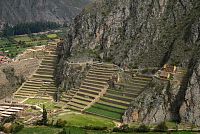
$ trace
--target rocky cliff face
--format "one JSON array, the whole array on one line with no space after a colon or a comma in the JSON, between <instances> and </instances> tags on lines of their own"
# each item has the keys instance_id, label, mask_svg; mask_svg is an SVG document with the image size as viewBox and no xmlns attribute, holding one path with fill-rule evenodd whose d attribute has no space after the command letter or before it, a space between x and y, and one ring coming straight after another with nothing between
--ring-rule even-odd
<instances>
[{"instance_id":1,"label":"rocky cliff face","mask_svg":"<svg viewBox=\"0 0 200 134\"><path fill-rule=\"evenodd\" d=\"M155 82L155 86L147 89L148 93L141 94L133 103L129 113L128 110L124 118L126 122L133 121L128 117L131 117L130 113L135 110L140 112L142 123L158 123L166 120L183 121L193 123L200 125L200 120L196 119L200 112L198 109L200 100L199 97L199 61L198 64L200 49L200 0L144 0L140 1L136 0L100 0L86 7L75 19L66 37L64 49L64 55L62 60L75 59L88 59L101 60L114 63L122 67L125 65L131 68L156 67L161 67L164 63L174 64L181 67L187 68L188 72L183 82L180 86L176 86L169 84L163 84L166 86L159 86L161 82ZM158 89L154 87L160 87Z\"/></svg>"},{"instance_id":2,"label":"rocky cliff face","mask_svg":"<svg viewBox=\"0 0 200 134\"><path fill-rule=\"evenodd\" d=\"M197 45L196 43L199 39L199 16L200 18L199 9L199 1L185 0L176 1L174 0L149 0L145 1L129 0L124 1L118 0L101 0L85 8L83 12L76 17L69 36L68 35L70 51L72 55L78 55L96 58L114 62L119 65L140 66L160 66L167 62L183 66L187 66L190 58Z\"/></svg>"},{"instance_id":3,"label":"rocky cliff face","mask_svg":"<svg viewBox=\"0 0 200 134\"><path fill-rule=\"evenodd\" d=\"M196 125L200 126L200 116L199 118L200 112L200 60L199 60L194 67L192 75L188 84L188 86L184 100L184 102L180 109L180 114L183 122L187 122L194 123Z\"/></svg>"},{"instance_id":4,"label":"rocky cliff face","mask_svg":"<svg viewBox=\"0 0 200 134\"><path fill-rule=\"evenodd\" d=\"M16 24L21 22L25 22L44 21L48 21L60 23L62 24L69 21L79 13L86 4L88 4L89 0L1 0L0 3L0 22L3 23Z\"/></svg>"}]
</instances>

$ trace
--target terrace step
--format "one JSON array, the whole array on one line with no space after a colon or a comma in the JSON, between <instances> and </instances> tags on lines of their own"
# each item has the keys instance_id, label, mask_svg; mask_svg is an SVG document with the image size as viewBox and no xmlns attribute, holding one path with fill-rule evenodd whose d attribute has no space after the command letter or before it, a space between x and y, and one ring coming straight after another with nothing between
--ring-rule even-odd
<instances>
[{"instance_id":1,"label":"terrace step","mask_svg":"<svg viewBox=\"0 0 200 134\"><path fill-rule=\"evenodd\" d=\"M16 93L24 93L27 94L25 93L32 94L37 94L38 91L29 91L21 90Z\"/></svg>"},{"instance_id":2,"label":"terrace step","mask_svg":"<svg viewBox=\"0 0 200 134\"><path fill-rule=\"evenodd\" d=\"M69 92L73 94L74 94L79 90L70 90Z\"/></svg>"},{"instance_id":3,"label":"terrace step","mask_svg":"<svg viewBox=\"0 0 200 134\"><path fill-rule=\"evenodd\" d=\"M151 81L152 79L152 77L139 76L136 76L132 78L135 79L147 81Z\"/></svg>"},{"instance_id":4,"label":"terrace step","mask_svg":"<svg viewBox=\"0 0 200 134\"><path fill-rule=\"evenodd\" d=\"M77 92L77 96L82 96L86 97L87 96L92 98L96 98L98 96L96 95L90 94L82 92Z\"/></svg>"},{"instance_id":5,"label":"terrace step","mask_svg":"<svg viewBox=\"0 0 200 134\"><path fill-rule=\"evenodd\" d=\"M43 81L30 81L30 80L25 83L29 84L43 84Z\"/></svg>"},{"instance_id":6,"label":"terrace step","mask_svg":"<svg viewBox=\"0 0 200 134\"><path fill-rule=\"evenodd\" d=\"M33 77L28 80L36 80L46 82L54 82L54 80L52 79L44 79Z\"/></svg>"},{"instance_id":7,"label":"terrace step","mask_svg":"<svg viewBox=\"0 0 200 134\"><path fill-rule=\"evenodd\" d=\"M71 101L69 99L61 98L60 101L63 102L67 103Z\"/></svg>"},{"instance_id":8,"label":"terrace step","mask_svg":"<svg viewBox=\"0 0 200 134\"><path fill-rule=\"evenodd\" d=\"M119 100L126 101L126 102L130 102L134 99L133 98L125 96L122 96L114 94L106 93L105 97L106 97Z\"/></svg>"},{"instance_id":9,"label":"terrace step","mask_svg":"<svg viewBox=\"0 0 200 134\"><path fill-rule=\"evenodd\" d=\"M40 89L41 86L37 87L33 86L35 85L31 86L32 85L28 86L24 86L20 89L24 88L27 89Z\"/></svg>"},{"instance_id":10,"label":"terrace step","mask_svg":"<svg viewBox=\"0 0 200 134\"><path fill-rule=\"evenodd\" d=\"M34 89L26 88L22 88L18 91L24 90L22 91L38 91L40 89Z\"/></svg>"},{"instance_id":11,"label":"terrace step","mask_svg":"<svg viewBox=\"0 0 200 134\"><path fill-rule=\"evenodd\" d=\"M107 82L103 81L93 80L95 79L89 79L87 78L83 81L90 83L92 83L102 85L108 85Z\"/></svg>"},{"instance_id":12,"label":"terrace step","mask_svg":"<svg viewBox=\"0 0 200 134\"><path fill-rule=\"evenodd\" d=\"M41 87L42 85L42 83L27 83L27 82L22 86L28 86Z\"/></svg>"},{"instance_id":13,"label":"terrace step","mask_svg":"<svg viewBox=\"0 0 200 134\"><path fill-rule=\"evenodd\" d=\"M92 68L88 71L91 72L95 72L99 73L97 72L102 73L112 74L117 70L113 70L109 69L110 70L99 68Z\"/></svg>"},{"instance_id":14,"label":"terrace step","mask_svg":"<svg viewBox=\"0 0 200 134\"><path fill-rule=\"evenodd\" d=\"M84 85L91 86L92 87L96 87L104 89L106 85L98 84L97 84L86 82L85 81L81 84Z\"/></svg>"},{"instance_id":15,"label":"terrace step","mask_svg":"<svg viewBox=\"0 0 200 134\"><path fill-rule=\"evenodd\" d=\"M50 56L46 56L42 59L45 60L55 60L53 61L57 60L57 57L59 56L55 55L48 55Z\"/></svg>"},{"instance_id":16,"label":"terrace step","mask_svg":"<svg viewBox=\"0 0 200 134\"><path fill-rule=\"evenodd\" d=\"M39 65L39 69L55 69L55 65Z\"/></svg>"},{"instance_id":17,"label":"terrace step","mask_svg":"<svg viewBox=\"0 0 200 134\"><path fill-rule=\"evenodd\" d=\"M116 91L121 92L125 93L123 92L127 93L126 92L128 93L137 94L137 95L141 93L143 90L144 89L140 90L142 89L134 89L125 88L121 89L116 89Z\"/></svg>"},{"instance_id":18,"label":"terrace step","mask_svg":"<svg viewBox=\"0 0 200 134\"><path fill-rule=\"evenodd\" d=\"M87 74L86 79L92 79L98 81L106 82L107 84L108 78L103 78L95 76L88 76Z\"/></svg>"},{"instance_id":19,"label":"terrace step","mask_svg":"<svg viewBox=\"0 0 200 134\"><path fill-rule=\"evenodd\" d=\"M114 99L107 97L105 97L105 96L101 98L102 101L103 99L103 101L111 103L120 105L125 106L129 106L130 102L128 102L120 100Z\"/></svg>"},{"instance_id":20,"label":"terrace step","mask_svg":"<svg viewBox=\"0 0 200 134\"><path fill-rule=\"evenodd\" d=\"M13 96L25 96L29 97L37 94L33 94L21 93L17 93Z\"/></svg>"},{"instance_id":21,"label":"terrace step","mask_svg":"<svg viewBox=\"0 0 200 134\"><path fill-rule=\"evenodd\" d=\"M56 64L54 63L44 63L42 62L39 67L40 68L55 68Z\"/></svg>"},{"instance_id":22,"label":"terrace step","mask_svg":"<svg viewBox=\"0 0 200 134\"><path fill-rule=\"evenodd\" d=\"M124 109L118 108L113 107L100 104L97 104L97 103L91 106L99 109L102 109L108 111L114 112L117 113L122 114L126 111Z\"/></svg>"},{"instance_id":23,"label":"terrace step","mask_svg":"<svg viewBox=\"0 0 200 134\"><path fill-rule=\"evenodd\" d=\"M77 107L78 108L83 109L87 106L79 104L78 104L74 102L69 101L71 102L67 103L67 105Z\"/></svg>"},{"instance_id":24,"label":"terrace step","mask_svg":"<svg viewBox=\"0 0 200 134\"><path fill-rule=\"evenodd\" d=\"M127 85L131 85L140 86L146 86L149 82L144 83L136 82L126 82Z\"/></svg>"},{"instance_id":25,"label":"terrace step","mask_svg":"<svg viewBox=\"0 0 200 134\"><path fill-rule=\"evenodd\" d=\"M81 88L80 87L79 92L84 92L96 95L99 95L100 92L93 90L92 90L85 88Z\"/></svg>"},{"instance_id":26,"label":"terrace step","mask_svg":"<svg viewBox=\"0 0 200 134\"><path fill-rule=\"evenodd\" d=\"M139 74L135 77L137 77L150 78L152 79L152 75L149 75Z\"/></svg>"},{"instance_id":27,"label":"terrace step","mask_svg":"<svg viewBox=\"0 0 200 134\"><path fill-rule=\"evenodd\" d=\"M103 71L94 70L90 70L89 73L90 74L95 74L99 75L97 74L102 75L111 75L115 72L113 72L108 71L110 72L106 71L101 70Z\"/></svg>"},{"instance_id":28,"label":"terrace step","mask_svg":"<svg viewBox=\"0 0 200 134\"><path fill-rule=\"evenodd\" d=\"M66 95L62 95L62 98L65 99L71 99L73 96Z\"/></svg>"},{"instance_id":29,"label":"terrace step","mask_svg":"<svg viewBox=\"0 0 200 134\"><path fill-rule=\"evenodd\" d=\"M81 105L83 105L87 106L90 102L86 101L84 101L77 99L74 98L70 101Z\"/></svg>"},{"instance_id":30,"label":"terrace step","mask_svg":"<svg viewBox=\"0 0 200 134\"><path fill-rule=\"evenodd\" d=\"M123 96L132 97L136 97L140 94L138 93L133 92L121 91L108 89L107 92L108 93L119 95Z\"/></svg>"},{"instance_id":31,"label":"terrace step","mask_svg":"<svg viewBox=\"0 0 200 134\"><path fill-rule=\"evenodd\" d=\"M101 92L102 90L102 88L94 87L89 86L85 85L81 85L81 88L85 88L90 89L92 90Z\"/></svg>"},{"instance_id":32,"label":"terrace step","mask_svg":"<svg viewBox=\"0 0 200 134\"><path fill-rule=\"evenodd\" d=\"M38 74L34 74L33 77L38 78L54 78L54 76L52 75L44 75Z\"/></svg>"},{"instance_id":33,"label":"terrace step","mask_svg":"<svg viewBox=\"0 0 200 134\"><path fill-rule=\"evenodd\" d=\"M56 92L58 90L54 89L42 88L39 90L43 91Z\"/></svg>"},{"instance_id":34,"label":"terrace step","mask_svg":"<svg viewBox=\"0 0 200 134\"><path fill-rule=\"evenodd\" d=\"M94 76L92 77L97 76L95 77L99 76L98 77L106 78L110 78L111 77L113 73L107 74L108 73L104 73L94 72L91 71L87 74L90 76Z\"/></svg>"},{"instance_id":35,"label":"terrace step","mask_svg":"<svg viewBox=\"0 0 200 134\"><path fill-rule=\"evenodd\" d=\"M120 121L122 117L122 114L110 111L104 110L105 109L101 109L94 107L92 107L88 109L87 108L86 113L87 113L99 116L106 118L108 118L114 120Z\"/></svg>"},{"instance_id":36,"label":"terrace step","mask_svg":"<svg viewBox=\"0 0 200 134\"><path fill-rule=\"evenodd\" d=\"M76 111L82 111L83 109L78 107L72 106L70 104L69 109Z\"/></svg>"},{"instance_id":37,"label":"terrace step","mask_svg":"<svg viewBox=\"0 0 200 134\"><path fill-rule=\"evenodd\" d=\"M129 107L125 106L119 105L108 102L106 102L101 100L96 103L99 104L113 107L118 108L120 108L125 110Z\"/></svg>"},{"instance_id":38,"label":"terrace step","mask_svg":"<svg viewBox=\"0 0 200 134\"><path fill-rule=\"evenodd\" d=\"M36 71L37 74L44 75L54 75L54 72L48 71Z\"/></svg>"},{"instance_id":39,"label":"terrace step","mask_svg":"<svg viewBox=\"0 0 200 134\"><path fill-rule=\"evenodd\" d=\"M87 101L90 102L94 99L88 98L87 98L80 96L75 96L74 98L81 100Z\"/></svg>"},{"instance_id":40,"label":"terrace step","mask_svg":"<svg viewBox=\"0 0 200 134\"><path fill-rule=\"evenodd\" d=\"M122 83L119 83L115 84L125 88L136 89L142 89L146 86L139 85L136 85L132 84L134 85L129 85Z\"/></svg>"},{"instance_id":41,"label":"terrace step","mask_svg":"<svg viewBox=\"0 0 200 134\"><path fill-rule=\"evenodd\" d=\"M100 63L93 63L92 66L97 67L111 68L115 68L116 66L114 64Z\"/></svg>"},{"instance_id":42,"label":"terrace step","mask_svg":"<svg viewBox=\"0 0 200 134\"><path fill-rule=\"evenodd\" d=\"M52 71L53 73L54 69L50 68L42 69L44 68L40 68L36 71Z\"/></svg>"},{"instance_id":43,"label":"terrace step","mask_svg":"<svg viewBox=\"0 0 200 134\"><path fill-rule=\"evenodd\" d=\"M87 74L87 76L92 77L100 78L103 79L108 80L113 76L109 75L105 75L92 73L88 73L90 74Z\"/></svg>"}]
</instances>

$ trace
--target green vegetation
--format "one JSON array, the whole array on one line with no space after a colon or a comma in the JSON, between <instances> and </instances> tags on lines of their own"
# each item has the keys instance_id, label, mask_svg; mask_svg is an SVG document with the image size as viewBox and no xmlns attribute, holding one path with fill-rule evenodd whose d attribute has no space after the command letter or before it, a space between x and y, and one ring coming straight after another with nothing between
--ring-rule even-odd
<instances>
[{"instance_id":1,"label":"green vegetation","mask_svg":"<svg viewBox=\"0 0 200 134\"><path fill-rule=\"evenodd\" d=\"M0 52L2 52L6 53L8 57L13 58L17 55L21 53L27 49L27 48L36 46L47 45L49 39L54 39L60 37L57 33L52 33L54 34L44 35L35 35L29 34L31 35L12 36L5 38L7 37L0 38Z\"/></svg>"},{"instance_id":2,"label":"green vegetation","mask_svg":"<svg viewBox=\"0 0 200 134\"><path fill-rule=\"evenodd\" d=\"M105 105L99 104L98 103L92 106L94 107L106 110L118 113L124 113L124 109L116 108L110 107Z\"/></svg>"},{"instance_id":3,"label":"green vegetation","mask_svg":"<svg viewBox=\"0 0 200 134\"><path fill-rule=\"evenodd\" d=\"M33 99L29 99L24 102L26 104L36 105L47 102L47 100Z\"/></svg>"},{"instance_id":4,"label":"green vegetation","mask_svg":"<svg viewBox=\"0 0 200 134\"><path fill-rule=\"evenodd\" d=\"M114 122L113 124L112 120L106 119L99 117L94 116L92 115L71 113L63 113L65 114L61 114L56 117L55 117L54 121L58 120L59 119L65 120L67 122L66 125L69 126L84 127L86 126L101 127L113 128L114 126Z\"/></svg>"},{"instance_id":5,"label":"green vegetation","mask_svg":"<svg viewBox=\"0 0 200 134\"><path fill-rule=\"evenodd\" d=\"M67 128L63 128L63 131L59 134L85 134L86 132L84 129L75 127L65 127Z\"/></svg>"},{"instance_id":6,"label":"green vegetation","mask_svg":"<svg viewBox=\"0 0 200 134\"><path fill-rule=\"evenodd\" d=\"M29 99L24 102L26 104L37 105L42 108L44 104L46 106L44 107L48 110L56 109L56 106L54 102L48 100L38 99Z\"/></svg>"},{"instance_id":7,"label":"green vegetation","mask_svg":"<svg viewBox=\"0 0 200 134\"><path fill-rule=\"evenodd\" d=\"M104 117L111 118L116 120L120 120L122 116L123 115L115 112L109 111L102 109L94 107L92 107L88 109L87 108L86 112L92 113L96 115L99 115Z\"/></svg>"},{"instance_id":8,"label":"green vegetation","mask_svg":"<svg viewBox=\"0 0 200 134\"><path fill-rule=\"evenodd\" d=\"M25 23L20 23L14 26L9 26L7 23L4 27L3 31L3 35L4 37L16 35L21 35L25 34L36 33L41 32L47 30L55 29L60 27L60 25L54 22L27 22Z\"/></svg>"},{"instance_id":9,"label":"green vegetation","mask_svg":"<svg viewBox=\"0 0 200 134\"><path fill-rule=\"evenodd\" d=\"M49 34L46 36L50 39L54 39L58 37L57 34Z\"/></svg>"},{"instance_id":10,"label":"green vegetation","mask_svg":"<svg viewBox=\"0 0 200 134\"><path fill-rule=\"evenodd\" d=\"M30 37L25 35L26 36L16 36L15 35L14 40L18 42L22 41L23 43L23 41L26 42L30 42L31 40L31 38Z\"/></svg>"},{"instance_id":11,"label":"green vegetation","mask_svg":"<svg viewBox=\"0 0 200 134\"><path fill-rule=\"evenodd\" d=\"M28 127L24 128L19 132L15 134L55 134L60 132L62 130L59 128L49 127L41 126L43 127L36 126L38 127Z\"/></svg>"}]
</instances>

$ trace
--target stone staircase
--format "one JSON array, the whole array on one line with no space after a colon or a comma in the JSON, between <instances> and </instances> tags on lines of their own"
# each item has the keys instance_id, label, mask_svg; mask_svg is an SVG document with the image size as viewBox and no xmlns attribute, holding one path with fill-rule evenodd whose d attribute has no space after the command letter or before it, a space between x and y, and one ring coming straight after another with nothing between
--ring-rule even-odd
<instances>
[{"instance_id":1,"label":"stone staircase","mask_svg":"<svg viewBox=\"0 0 200 134\"><path fill-rule=\"evenodd\" d=\"M103 97L99 98L101 99L85 111L86 113L91 114L92 114L108 118L115 120L120 121L125 111L133 100L135 98L145 89L152 80L152 77L151 77L140 75L141 76L136 76L131 79L131 81L126 81L118 83L114 86L116 87L112 89L108 89L106 93Z\"/></svg>"},{"instance_id":2,"label":"stone staircase","mask_svg":"<svg viewBox=\"0 0 200 134\"><path fill-rule=\"evenodd\" d=\"M86 77L82 83L79 89L74 92L72 89L66 96L67 108L78 111L82 112L83 111L87 108L91 106L91 105L99 100L101 96L103 96L106 92L109 86L107 82L111 79L113 75L117 70L116 66L112 64L98 63L94 63L88 73ZM62 100L63 102L63 99Z\"/></svg>"},{"instance_id":3,"label":"stone staircase","mask_svg":"<svg viewBox=\"0 0 200 134\"><path fill-rule=\"evenodd\" d=\"M14 93L14 98L18 98L16 97L23 98L35 98L48 99L52 99L52 98L55 94L57 91L57 89L54 82L54 71L56 67L57 55L57 45L53 44L47 46L47 49L45 57L43 58L41 63L39 67L33 75Z\"/></svg>"}]
</instances>

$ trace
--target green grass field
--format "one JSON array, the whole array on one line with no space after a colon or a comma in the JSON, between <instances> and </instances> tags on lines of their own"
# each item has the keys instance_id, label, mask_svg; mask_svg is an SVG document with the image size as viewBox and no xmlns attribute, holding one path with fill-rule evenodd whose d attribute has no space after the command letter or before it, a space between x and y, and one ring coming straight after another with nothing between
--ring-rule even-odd
<instances>
[{"instance_id":1,"label":"green grass field","mask_svg":"<svg viewBox=\"0 0 200 134\"><path fill-rule=\"evenodd\" d=\"M6 38L0 38L0 52L4 52L9 56L7 57L13 58L17 56L19 54L26 50L27 48L35 46L47 45L48 44L48 40L51 39L59 38L60 36L58 35L62 33L62 32L58 34L56 33L54 33L46 35L45 34L43 35L37 34L39 35L28 35L14 36Z\"/></svg>"},{"instance_id":2,"label":"green grass field","mask_svg":"<svg viewBox=\"0 0 200 134\"><path fill-rule=\"evenodd\" d=\"M33 105L37 105L42 108L44 104L46 106L44 107L48 110L51 110L56 109L55 104L55 103L48 100L38 99L29 99L27 100L23 103Z\"/></svg>"},{"instance_id":3,"label":"green grass field","mask_svg":"<svg viewBox=\"0 0 200 134\"><path fill-rule=\"evenodd\" d=\"M56 134L60 132L61 131L63 130L59 128L47 127L41 126L43 127L36 126L38 127L26 127L24 128L19 132L15 134Z\"/></svg>"},{"instance_id":4,"label":"green grass field","mask_svg":"<svg viewBox=\"0 0 200 134\"><path fill-rule=\"evenodd\" d=\"M27 42L25 43L29 46L36 46L47 45L47 40L38 40L40 41L35 41Z\"/></svg>"},{"instance_id":5,"label":"green grass field","mask_svg":"<svg viewBox=\"0 0 200 134\"><path fill-rule=\"evenodd\" d=\"M9 41L9 40L5 38L1 38L3 39L0 39L0 46L5 44L10 42Z\"/></svg>"},{"instance_id":6,"label":"green grass field","mask_svg":"<svg viewBox=\"0 0 200 134\"><path fill-rule=\"evenodd\" d=\"M74 126L78 127L91 126L104 127L113 128L115 125L112 120L107 119L91 115L84 114L74 113L66 113L59 115L56 117L54 117L54 121L56 121L56 119L60 119L68 121L67 122L67 126Z\"/></svg>"},{"instance_id":7,"label":"green grass field","mask_svg":"<svg viewBox=\"0 0 200 134\"><path fill-rule=\"evenodd\" d=\"M47 38L52 39L54 39L58 37L57 34L49 34L48 33Z\"/></svg>"},{"instance_id":8,"label":"green grass field","mask_svg":"<svg viewBox=\"0 0 200 134\"><path fill-rule=\"evenodd\" d=\"M27 35L23 35L25 36L15 36L13 37L15 41L19 42L20 41L28 42L32 41L30 37Z\"/></svg>"},{"instance_id":9,"label":"green grass field","mask_svg":"<svg viewBox=\"0 0 200 134\"><path fill-rule=\"evenodd\" d=\"M167 132L156 132L140 133L136 132L128 133L116 132L114 133L102 131L97 131L85 130L80 128L74 127L66 127L65 130L66 134L167 134ZM18 134L57 134L63 130L62 128L48 127L43 126L39 127L40 126L36 126L34 127L26 127L21 130L22 131L15 133ZM187 132L181 131L183 132L172 132L169 134L199 134L197 133L191 132Z\"/></svg>"},{"instance_id":10,"label":"green grass field","mask_svg":"<svg viewBox=\"0 0 200 134\"><path fill-rule=\"evenodd\" d=\"M98 115L100 115L110 118L117 120L120 120L122 116L123 115L115 112L107 111L106 110L93 107L90 108L85 111L91 113Z\"/></svg>"}]
</instances>

